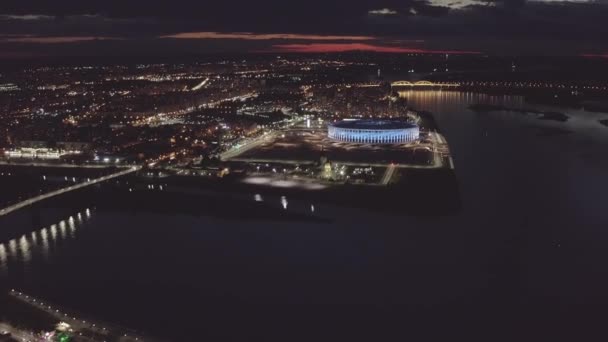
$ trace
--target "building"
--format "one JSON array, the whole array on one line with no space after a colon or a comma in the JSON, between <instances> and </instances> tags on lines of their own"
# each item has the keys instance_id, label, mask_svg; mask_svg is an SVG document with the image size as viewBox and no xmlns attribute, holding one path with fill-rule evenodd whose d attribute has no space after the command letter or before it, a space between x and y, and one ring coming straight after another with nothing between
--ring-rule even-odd
<instances>
[{"instance_id":1,"label":"building","mask_svg":"<svg viewBox=\"0 0 608 342\"><path fill-rule=\"evenodd\" d=\"M70 141L72 142L58 142L56 143L57 149L63 151L68 154L72 153L79 154L81 153L90 151L92 148L91 143L85 142L76 142Z\"/></svg>"},{"instance_id":2,"label":"building","mask_svg":"<svg viewBox=\"0 0 608 342\"><path fill-rule=\"evenodd\" d=\"M54 144L44 141L20 141L15 148L6 150L4 152L4 156L10 158L41 159L59 159L64 156L69 155L80 155L90 150L91 146L89 143L81 142L59 142Z\"/></svg>"},{"instance_id":3,"label":"building","mask_svg":"<svg viewBox=\"0 0 608 342\"><path fill-rule=\"evenodd\" d=\"M402 120L365 120L345 120L334 123L328 124L328 137L334 140L345 142L356 143L381 144L399 144L408 143L419 139L419 126Z\"/></svg>"}]
</instances>

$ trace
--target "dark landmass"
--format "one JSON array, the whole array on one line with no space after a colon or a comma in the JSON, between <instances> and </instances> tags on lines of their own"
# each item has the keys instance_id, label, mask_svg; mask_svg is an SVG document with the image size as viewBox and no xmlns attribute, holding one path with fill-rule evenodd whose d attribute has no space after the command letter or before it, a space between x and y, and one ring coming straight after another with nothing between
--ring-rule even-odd
<instances>
[{"instance_id":1,"label":"dark landmass","mask_svg":"<svg viewBox=\"0 0 608 342\"><path fill-rule=\"evenodd\" d=\"M567 115L559 112L539 112L542 116L538 118L541 120L551 120L555 121L564 122L568 120L569 118Z\"/></svg>"},{"instance_id":2,"label":"dark landmass","mask_svg":"<svg viewBox=\"0 0 608 342\"><path fill-rule=\"evenodd\" d=\"M505 111L519 113L523 115L527 115L531 114L536 115L538 120L551 120L555 121L564 122L570 118L566 114L559 112L542 111L533 109L519 109L496 105L486 104L473 104L469 106L470 110L477 112Z\"/></svg>"},{"instance_id":3,"label":"dark landmass","mask_svg":"<svg viewBox=\"0 0 608 342\"><path fill-rule=\"evenodd\" d=\"M253 197L254 193L231 196L231 193L209 191L202 189L179 187L167 180L164 191L148 190L142 187L132 192L127 192L125 188L117 187L110 189L105 189L98 194L98 211L120 211L135 214L152 213L181 214L212 217L229 220L264 220L287 221L304 221L326 223L331 221L316 216L282 209L277 206L272 207L263 202L254 202Z\"/></svg>"},{"instance_id":4,"label":"dark landmass","mask_svg":"<svg viewBox=\"0 0 608 342\"><path fill-rule=\"evenodd\" d=\"M599 120L600 124L601 124L608 127L608 119L603 119L605 120Z\"/></svg>"},{"instance_id":5,"label":"dark landmass","mask_svg":"<svg viewBox=\"0 0 608 342\"><path fill-rule=\"evenodd\" d=\"M418 112L417 113L421 119L419 126L426 129L429 131L435 131L441 133L432 113L427 111L417 111L414 109L411 110Z\"/></svg>"},{"instance_id":6,"label":"dark landmass","mask_svg":"<svg viewBox=\"0 0 608 342\"><path fill-rule=\"evenodd\" d=\"M580 96L574 95L568 93L560 92L558 95L550 91L549 92L545 91L545 92L529 95L528 94L524 95L524 99L526 103L533 104L537 104L552 105L564 107L575 108L582 108L582 99Z\"/></svg>"},{"instance_id":7,"label":"dark landmass","mask_svg":"<svg viewBox=\"0 0 608 342\"><path fill-rule=\"evenodd\" d=\"M558 128L552 127L529 126L528 126L529 127L534 130L535 130L537 135L545 137L562 135L566 134L570 134L574 132L573 131L565 129Z\"/></svg>"},{"instance_id":8,"label":"dark landmass","mask_svg":"<svg viewBox=\"0 0 608 342\"><path fill-rule=\"evenodd\" d=\"M452 215L460 211L461 207L458 184L454 171L450 169L402 169L400 173L399 182L386 187L349 184L342 184L319 190L309 190L292 188L288 189L242 183L238 177L216 180L192 176L183 176L169 177L162 180L169 188L179 186L180 188L201 189L219 194L246 194L252 196L258 193L264 196L286 196L295 200L311 201L311 203L326 203L334 205L355 208L364 208L380 212L389 212L396 215L433 216Z\"/></svg>"},{"instance_id":9,"label":"dark landmass","mask_svg":"<svg viewBox=\"0 0 608 342\"><path fill-rule=\"evenodd\" d=\"M604 112L608 113L608 101L586 101L582 103L582 104L585 111L596 112Z\"/></svg>"}]
</instances>

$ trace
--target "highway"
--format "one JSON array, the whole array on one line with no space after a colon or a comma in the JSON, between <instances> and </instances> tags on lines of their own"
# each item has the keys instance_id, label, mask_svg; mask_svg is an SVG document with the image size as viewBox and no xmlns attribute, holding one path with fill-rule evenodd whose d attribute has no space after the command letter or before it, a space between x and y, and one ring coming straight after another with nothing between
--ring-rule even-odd
<instances>
[{"instance_id":1,"label":"highway","mask_svg":"<svg viewBox=\"0 0 608 342\"><path fill-rule=\"evenodd\" d=\"M133 167L128 169L124 170L108 175L85 182L70 186L33 197L2 209L0 209L0 216L6 215L12 212L41 201L50 198L72 191L87 187L96 184L118 177L138 171L141 167Z\"/></svg>"},{"instance_id":2,"label":"highway","mask_svg":"<svg viewBox=\"0 0 608 342\"><path fill-rule=\"evenodd\" d=\"M207 78L197 85L191 89L191 91L195 91L200 89L207 84L207 82L211 79L207 77Z\"/></svg>"}]
</instances>

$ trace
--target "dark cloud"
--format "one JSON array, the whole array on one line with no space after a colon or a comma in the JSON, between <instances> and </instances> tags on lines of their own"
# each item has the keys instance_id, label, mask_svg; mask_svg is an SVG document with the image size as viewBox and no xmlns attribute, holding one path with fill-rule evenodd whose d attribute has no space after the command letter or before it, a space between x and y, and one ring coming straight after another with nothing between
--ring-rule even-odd
<instances>
[{"instance_id":1,"label":"dark cloud","mask_svg":"<svg viewBox=\"0 0 608 342\"><path fill-rule=\"evenodd\" d=\"M376 9L368 11L368 14L373 15L395 15L399 13L396 10L388 8L384 7L386 8Z\"/></svg>"},{"instance_id":2,"label":"dark cloud","mask_svg":"<svg viewBox=\"0 0 608 342\"><path fill-rule=\"evenodd\" d=\"M131 37L141 35L146 36L153 35L163 30L157 19L140 17L136 18L112 18L99 15L87 15L51 16L31 15L6 15L0 16L0 32L7 34L30 34L46 36L68 35L73 36L81 35L86 36L94 35L124 37ZM20 17L27 17L30 19L23 19Z\"/></svg>"},{"instance_id":3,"label":"dark cloud","mask_svg":"<svg viewBox=\"0 0 608 342\"><path fill-rule=\"evenodd\" d=\"M0 37L1 48L26 49L27 40L7 39L6 35L30 35L29 43L49 41L68 42L67 36L80 46L120 44L116 42L98 42L99 39L117 38L131 40L131 46L160 47L170 43L184 47L180 51L193 51L198 52L235 49L258 49L279 44L303 44L314 40L302 35L323 36L358 36L375 37L377 44L404 39L420 39L428 42L442 42L445 46L433 46L435 50L465 50L474 51L526 53L540 49L558 37L563 43L563 54L596 53L608 51L608 43L604 42L608 29L605 21L608 16L608 5L603 1L588 1L462 0L276 0L254 1L249 0L203 1L175 0L171 1L115 0L98 1L64 0L38 0L24 1L0 1L0 30L6 37ZM252 44L250 37L242 36L239 32L259 34L276 34ZM292 42L293 38L286 39L285 34L299 35L300 42ZM186 35L192 32L201 33L198 37ZM207 32L219 32L225 34L212 36ZM78 41L77 36L89 38ZM463 47L454 46L453 42L457 42ZM587 51L591 47L597 51Z\"/></svg>"},{"instance_id":4,"label":"dark cloud","mask_svg":"<svg viewBox=\"0 0 608 342\"><path fill-rule=\"evenodd\" d=\"M411 7L410 13L414 13L415 15L422 16L426 16L437 17L444 16L448 14L450 10L450 6L442 6L432 5L427 2L423 1L419 1L413 3Z\"/></svg>"}]
</instances>

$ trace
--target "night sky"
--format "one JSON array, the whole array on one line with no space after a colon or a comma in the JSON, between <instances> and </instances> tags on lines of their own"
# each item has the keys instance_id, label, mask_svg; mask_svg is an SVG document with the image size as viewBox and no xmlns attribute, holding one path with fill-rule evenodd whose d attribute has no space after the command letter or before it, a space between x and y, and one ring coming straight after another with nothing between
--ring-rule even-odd
<instances>
[{"instance_id":1,"label":"night sky","mask_svg":"<svg viewBox=\"0 0 608 342\"><path fill-rule=\"evenodd\" d=\"M277 0L255 1L248 0L198 1L179 0L165 1L122 0L91 1L70 0L2 0L0 4L0 57L149 55L250 52L323 52L358 50L393 52L481 53L504 55L608 55L608 0L591 1L457 0Z\"/></svg>"}]
</instances>

